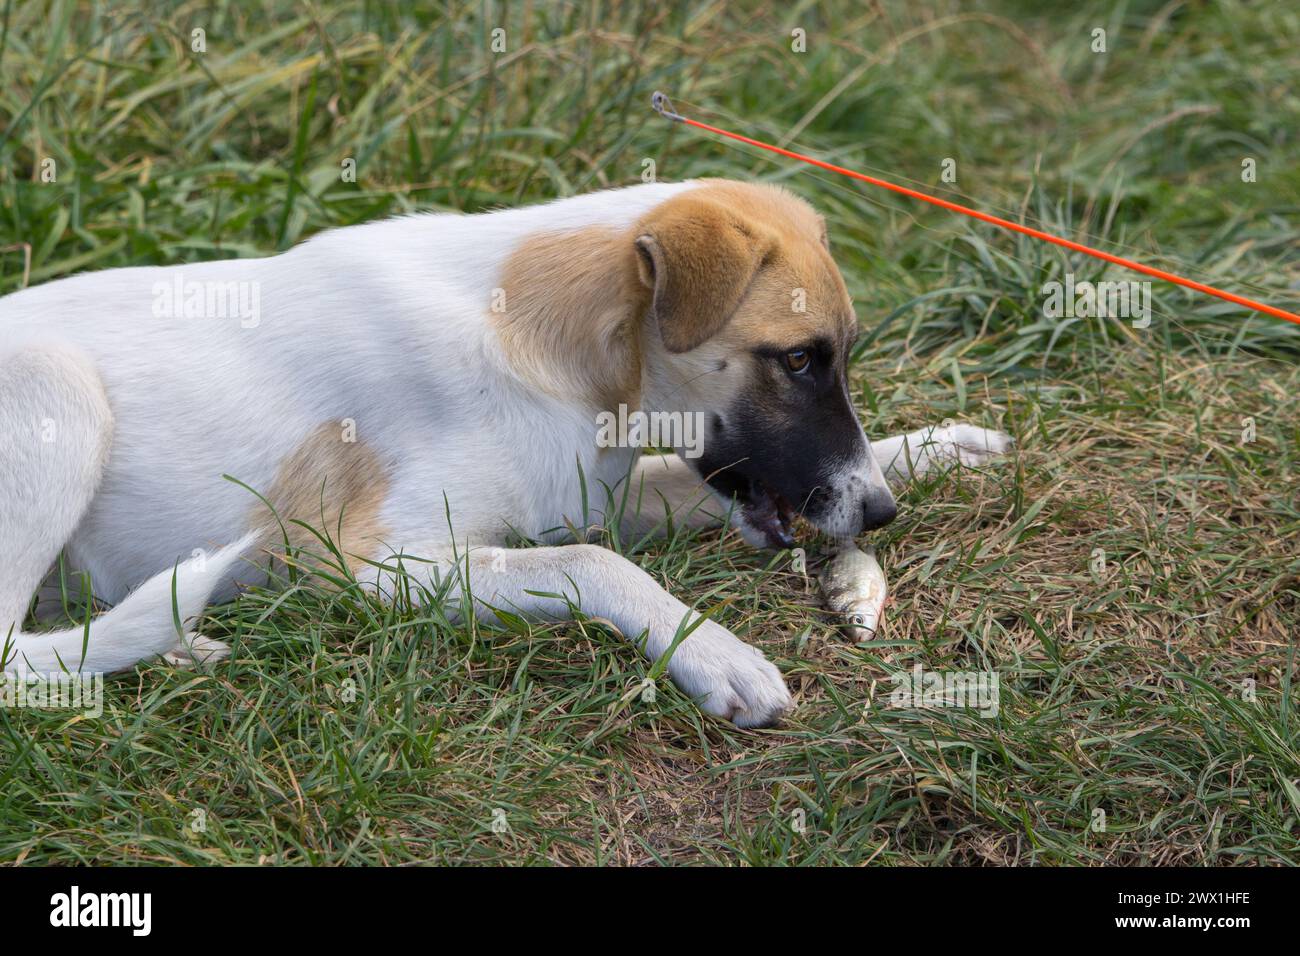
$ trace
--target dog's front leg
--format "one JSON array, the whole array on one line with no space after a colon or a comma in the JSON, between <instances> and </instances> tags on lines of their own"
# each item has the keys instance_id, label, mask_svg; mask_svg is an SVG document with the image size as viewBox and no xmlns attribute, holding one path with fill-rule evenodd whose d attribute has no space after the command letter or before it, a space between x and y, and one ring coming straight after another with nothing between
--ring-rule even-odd
<instances>
[{"instance_id":1,"label":"dog's front leg","mask_svg":"<svg viewBox=\"0 0 1300 956\"><path fill-rule=\"evenodd\" d=\"M889 482L902 483L937 468L957 462L967 466L980 466L1009 451L1014 445L1014 440L1005 433L967 424L946 422L909 433L871 442L872 452Z\"/></svg>"},{"instance_id":2,"label":"dog's front leg","mask_svg":"<svg viewBox=\"0 0 1300 956\"><path fill-rule=\"evenodd\" d=\"M575 610L612 622L627 639L638 640L645 633L643 652L652 661L668 653L680 631L690 631L672 652L667 669L672 680L707 712L726 718L743 727L770 726L793 704L780 672L760 652L718 624L697 614L662 588L648 573L617 553L593 544L516 549L480 547L461 557L451 573L448 607L472 600L475 616L493 622L496 610L556 621L570 618ZM449 565L441 564L441 573L448 573Z\"/></svg>"}]
</instances>

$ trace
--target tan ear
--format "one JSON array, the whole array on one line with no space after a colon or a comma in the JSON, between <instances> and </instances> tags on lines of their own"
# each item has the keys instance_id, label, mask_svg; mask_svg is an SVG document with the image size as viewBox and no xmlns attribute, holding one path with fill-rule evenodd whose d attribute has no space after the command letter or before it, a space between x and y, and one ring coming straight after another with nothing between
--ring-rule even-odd
<instances>
[{"instance_id":1,"label":"tan ear","mask_svg":"<svg viewBox=\"0 0 1300 956\"><path fill-rule=\"evenodd\" d=\"M645 220L635 241L639 253L638 264L641 281L653 291L652 310L666 348L675 354L696 348L716 334L734 313L775 240L772 235L719 203L686 195L666 202Z\"/></svg>"}]
</instances>

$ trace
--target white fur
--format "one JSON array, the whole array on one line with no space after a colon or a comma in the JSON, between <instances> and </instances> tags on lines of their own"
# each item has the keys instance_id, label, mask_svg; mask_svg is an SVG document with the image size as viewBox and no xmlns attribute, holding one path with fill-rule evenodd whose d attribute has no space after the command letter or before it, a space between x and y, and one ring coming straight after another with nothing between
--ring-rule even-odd
<instances>
[{"instance_id":1,"label":"white fur","mask_svg":"<svg viewBox=\"0 0 1300 956\"><path fill-rule=\"evenodd\" d=\"M129 268L86 274L16 293L0 300L0 356L37 346L75 347L88 357L109 398L115 423L109 463L90 510L65 545L72 566L90 573L98 595L111 603L194 548L216 548L242 535L252 501L247 491L221 477L225 473L265 492L284 456L323 421L355 420L359 438L397 465L384 524L393 529L395 545L426 539L444 523L444 492L451 504L457 538L494 539L508 518L521 533L538 536L580 511L575 453L581 452L589 488L624 475L631 455L604 454L594 445L591 413L530 391L508 371L487 320L504 259L529 234L596 223L626 224L690 184L652 184L479 216L419 215L326 232L280 256L159 268ZM152 313L155 283L171 283L176 271L188 282L257 282L260 292L261 323L248 329L237 319L158 319Z\"/></svg>"}]
</instances>

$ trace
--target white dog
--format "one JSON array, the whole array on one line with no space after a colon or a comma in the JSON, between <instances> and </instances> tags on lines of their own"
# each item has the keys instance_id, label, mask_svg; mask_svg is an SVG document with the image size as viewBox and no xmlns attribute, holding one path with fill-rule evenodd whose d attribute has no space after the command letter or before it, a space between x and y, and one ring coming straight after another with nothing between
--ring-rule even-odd
<instances>
[{"instance_id":1,"label":"white dog","mask_svg":"<svg viewBox=\"0 0 1300 956\"><path fill-rule=\"evenodd\" d=\"M0 639L9 634L0 669L20 674L58 670L113 671L153 655L220 657L223 645L175 628L244 583L266 579L271 552L320 545L301 525L328 532L362 584L383 590L397 567L456 583L454 603L492 620L494 607L553 619L580 610L610 620L654 660L689 630L672 654L667 671L704 709L744 726L769 725L792 705L783 677L759 652L710 619L701 619L625 557L591 544L505 548L511 532L546 542L573 541L573 529L620 520L628 533L713 521L728 512L752 545L787 547L795 514L840 540L891 521L896 506L886 481L954 456L978 463L1010 444L1002 434L959 424L868 444L850 401L845 368L857 323L819 216L803 202L774 187L707 180L634 186L491 214L411 216L327 232L278 257L86 273L0 299ZM89 576L95 597L114 605L84 630L21 632L21 624L62 553L66 569ZM664 457L598 437L612 414L632 412L669 426L696 422L695 440L667 439L678 453Z\"/></svg>"}]
</instances>

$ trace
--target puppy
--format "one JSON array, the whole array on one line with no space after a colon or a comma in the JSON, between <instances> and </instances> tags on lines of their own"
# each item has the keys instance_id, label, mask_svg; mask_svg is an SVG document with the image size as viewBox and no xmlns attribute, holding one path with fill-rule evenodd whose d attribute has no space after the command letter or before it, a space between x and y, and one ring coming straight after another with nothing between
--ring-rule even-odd
<instances>
[{"instance_id":1,"label":"puppy","mask_svg":"<svg viewBox=\"0 0 1300 956\"><path fill-rule=\"evenodd\" d=\"M726 181L639 185L482 215L421 214L326 232L277 257L85 273L0 299L0 634L9 634L0 668L18 674L68 669L107 673L164 652L174 660L221 657L223 645L175 627L276 569L265 556L285 547L323 550L304 525L327 532L362 586L385 592L399 567L430 580L447 604L493 621L496 610L560 619L576 610L607 619L654 660L671 651L667 673L708 712L748 727L772 724L792 705L783 677L761 652L677 600L639 567L606 548L573 541L573 529L618 522L626 536L731 519L752 546L788 547L794 515L842 540L890 522L897 511L888 482L957 456L975 464L1008 447L1006 435L955 425L869 444L850 401L845 361L856 335L856 319L819 215L780 188ZM62 552L66 569L89 576L95 597L113 606L84 629L22 633L23 620ZM641 442L609 439L609 422L638 416L672 426L658 442L675 454L642 456ZM550 546L508 548L513 533Z\"/></svg>"}]
</instances>

